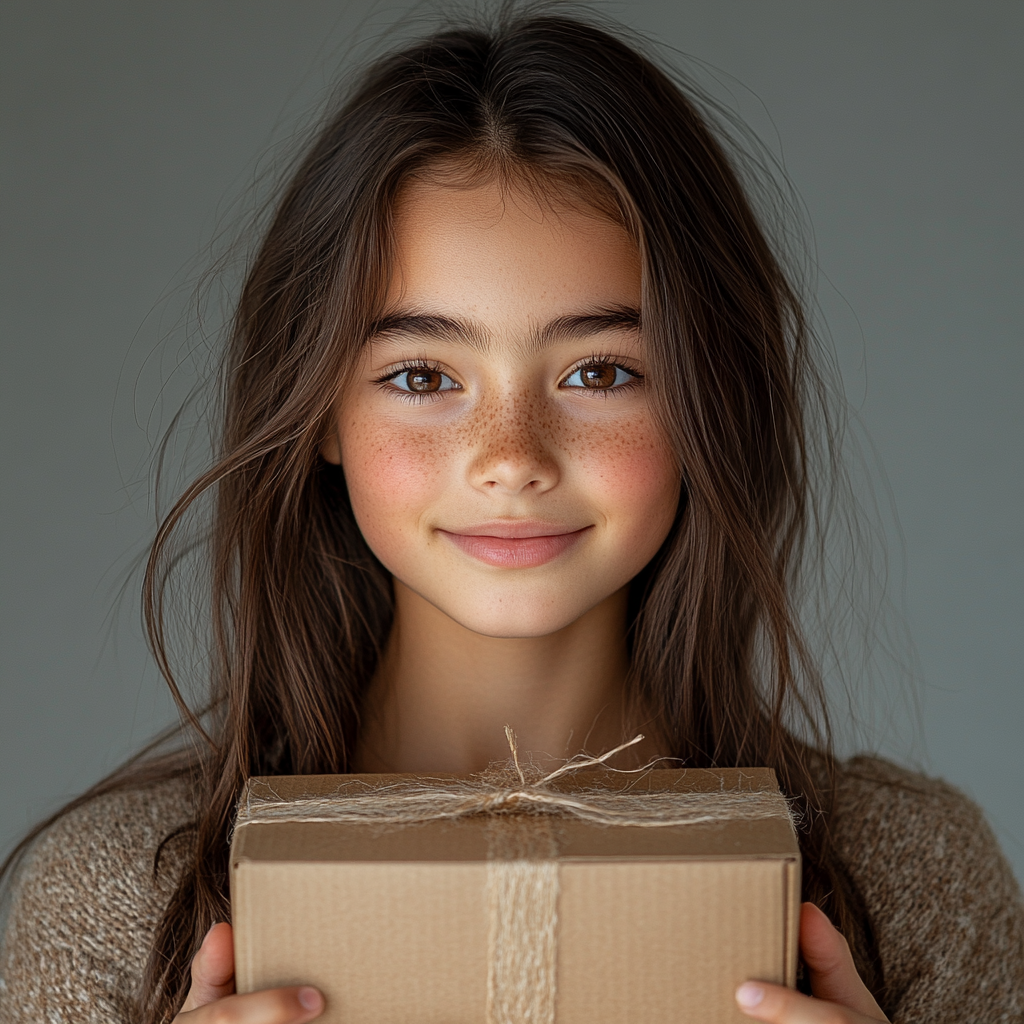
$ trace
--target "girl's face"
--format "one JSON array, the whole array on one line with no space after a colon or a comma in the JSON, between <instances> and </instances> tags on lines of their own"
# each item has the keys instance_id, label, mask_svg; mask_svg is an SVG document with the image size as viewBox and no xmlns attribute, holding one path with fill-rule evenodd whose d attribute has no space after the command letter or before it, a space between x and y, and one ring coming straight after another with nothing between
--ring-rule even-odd
<instances>
[{"instance_id":1,"label":"girl's face","mask_svg":"<svg viewBox=\"0 0 1024 1024\"><path fill-rule=\"evenodd\" d=\"M342 464L356 521L373 552L397 580L466 628L491 637L535 637L553 633L622 590L655 554L672 526L681 480L649 407L644 381L644 345L639 325L640 263L636 247L624 229L606 218L569 204L490 184L459 188L417 181L406 189L395 211L396 261L385 313L336 409L336 431L323 447L326 458Z\"/></svg>"}]
</instances>

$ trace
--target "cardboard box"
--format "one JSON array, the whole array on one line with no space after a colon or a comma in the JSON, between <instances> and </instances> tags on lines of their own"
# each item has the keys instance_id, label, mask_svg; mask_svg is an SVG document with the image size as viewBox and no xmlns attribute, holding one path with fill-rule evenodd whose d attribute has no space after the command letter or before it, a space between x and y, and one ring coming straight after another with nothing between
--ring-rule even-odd
<instances>
[{"instance_id":1,"label":"cardboard box","mask_svg":"<svg viewBox=\"0 0 1024 1024\"><path fill-rule=\"evenodd\" d=\"M748 978L795 984L800 896L800 850L788 815L756 819L740 817L669 827L606 826L568 817L516 818L521 829L547 829L548 852L531 861L494 862L493 820L485 816L399 827L324 821L253 820L236 829L231 850L231 892L238 991L245 992L286 984L314 984L326 995L325 1024L482 1024L503 1019L488 1000L495 953L494 880L508 863L544 871L557 898L557 917L552 914L553 1019L559 1024L718 1024L748 1020L734 1006L734 988ZM768 769L706 770L653 770L642 776L593 771L560 780L559 791L583 792L596 785L622 791L622 801L644 792L778 794L774 773ZM247 797L271 794L281 803L385 786L402 777L353 775L250 779Z\"/></svg>"}]
</instances>

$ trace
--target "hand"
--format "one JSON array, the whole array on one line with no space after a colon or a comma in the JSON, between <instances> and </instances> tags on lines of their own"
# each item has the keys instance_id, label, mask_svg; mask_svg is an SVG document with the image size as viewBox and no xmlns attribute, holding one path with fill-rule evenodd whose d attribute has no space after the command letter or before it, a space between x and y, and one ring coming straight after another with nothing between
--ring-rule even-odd
<instances>
[{"instance_id":1,"label":"hand","mask_svg":"<svg viewBox=\"0 0 1024 1024\"><path fill-rule=\"evenodd\" d=\"M888 1020L857 973L847 942L833 926L826 915L811 903L804 903L801 908L800 949L809 971L813 997L808 997L783 986L753 981L744 983L737 989L736 1000L742 1012L751 1017L774 1024L875 1024Z\"/></svg>"},{"instance_id":2,"label":"hand","mask_svg":"<svg viewBox=\"0 0 1024 1024\"><path fill-rule=\"evenodd\" d=\"M175 1019L174 1024L304 1024L320 1015L324 1008L324 998L316 988L297 986L273 989L242 995L235 994L232 930L228 923L220 923L212 926L191 964L191 986L181 1012Z\"/></svg>"}]
</instances>

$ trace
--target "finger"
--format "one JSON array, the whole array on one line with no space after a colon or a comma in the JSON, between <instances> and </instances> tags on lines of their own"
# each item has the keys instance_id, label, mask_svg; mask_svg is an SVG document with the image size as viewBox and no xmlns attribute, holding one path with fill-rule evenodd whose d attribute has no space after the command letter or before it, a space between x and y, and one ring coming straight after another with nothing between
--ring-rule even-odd
<instances>
[{"instance_id":1,"label":"finger","mask_svg":"<svg viewBox=\"0 0 1024 1024\"><path fill-rule=\"evenodd\" d=\"M190 990L183 1007L184 1012L192 1010L234 993L234 976L233 935L231 925L222 921L210 928L192 962Z\"/></svg>"},{"instance_id":2,"label":"finger","mask_svg":"<svg viewBox=\"0 0 1024 1024\"><path fill-rule=\"evenodd\" d=\"M323 996L317 989L306 986L299 986L261 991L244 995L232 995L180 1015L176 1020L176 1024L304 1024L322 1014L325 1004Z\"/></svg>"},{"instance_id":3,"label":"finger","mask_svg":"<svg viewBox=\"0 0 1024 1024\"><path fill-rule=\"evenodd\" d=\"M812 903L803 903L801 910L800 939L801 952L808 968L811 989L815 997L854 1009L873 1020L885 1020L885 1016L858 973L847 941L834 927L828 917Z\"/></svg>"},{"instance_id":4,"label":"finger","mask_svg":"<svg viewBox=\"0 0 1024 1024\"><path fill-rule=\"evenodd\" d=\"M757 982L746 982L737 989L736 1000L741 1011L750 1017L773 1024L877 1024L877 1018L870 1018L852 1009L803 995L786 987Z\"/></svg>"}]
</instances>

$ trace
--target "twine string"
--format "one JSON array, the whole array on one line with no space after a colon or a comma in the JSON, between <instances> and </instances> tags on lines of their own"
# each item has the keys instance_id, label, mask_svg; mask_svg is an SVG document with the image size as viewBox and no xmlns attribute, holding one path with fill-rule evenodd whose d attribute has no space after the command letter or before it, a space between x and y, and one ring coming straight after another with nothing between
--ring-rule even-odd
<instances>
[{"instance_id":1,"label":"twine string","mask_svg":"<svg viewBox=\"0 0 1024 1024\"><path fill-rule=\"evenodd\" d=\"M559 876L557 842L551 816L499 815L487 820L488 855L486 893L488 920L488 966L486 1024L555 1024Z\"/></svg>"},{"instance_id":2,"label":"twine string","mask_svg":"<svg viewBox=\"0 0 1024 1024\"><path fill-rule=\"evenodd\" d=\"M284 800L269 787L250 788L236 815L236 828L277 821L401 826L505 814L550 815L577 819L598 825L649 828L677 827L739 819L790 818L788 803L778 792L748 791L642 791L637 788L610 790L604 786L567 792L552 788L553 783L586 769L605 766L608 759L644 740L642 734L599 756L578 755L546 775L521 762L513 732L507 729L512 757L509 768L494 768L474 776L458 778L406 778L380 786L349 779L333 794ZM641 775L653 768L653 763L637 769L616 770L616 774Z\"/></svg>"}]
</instances>

